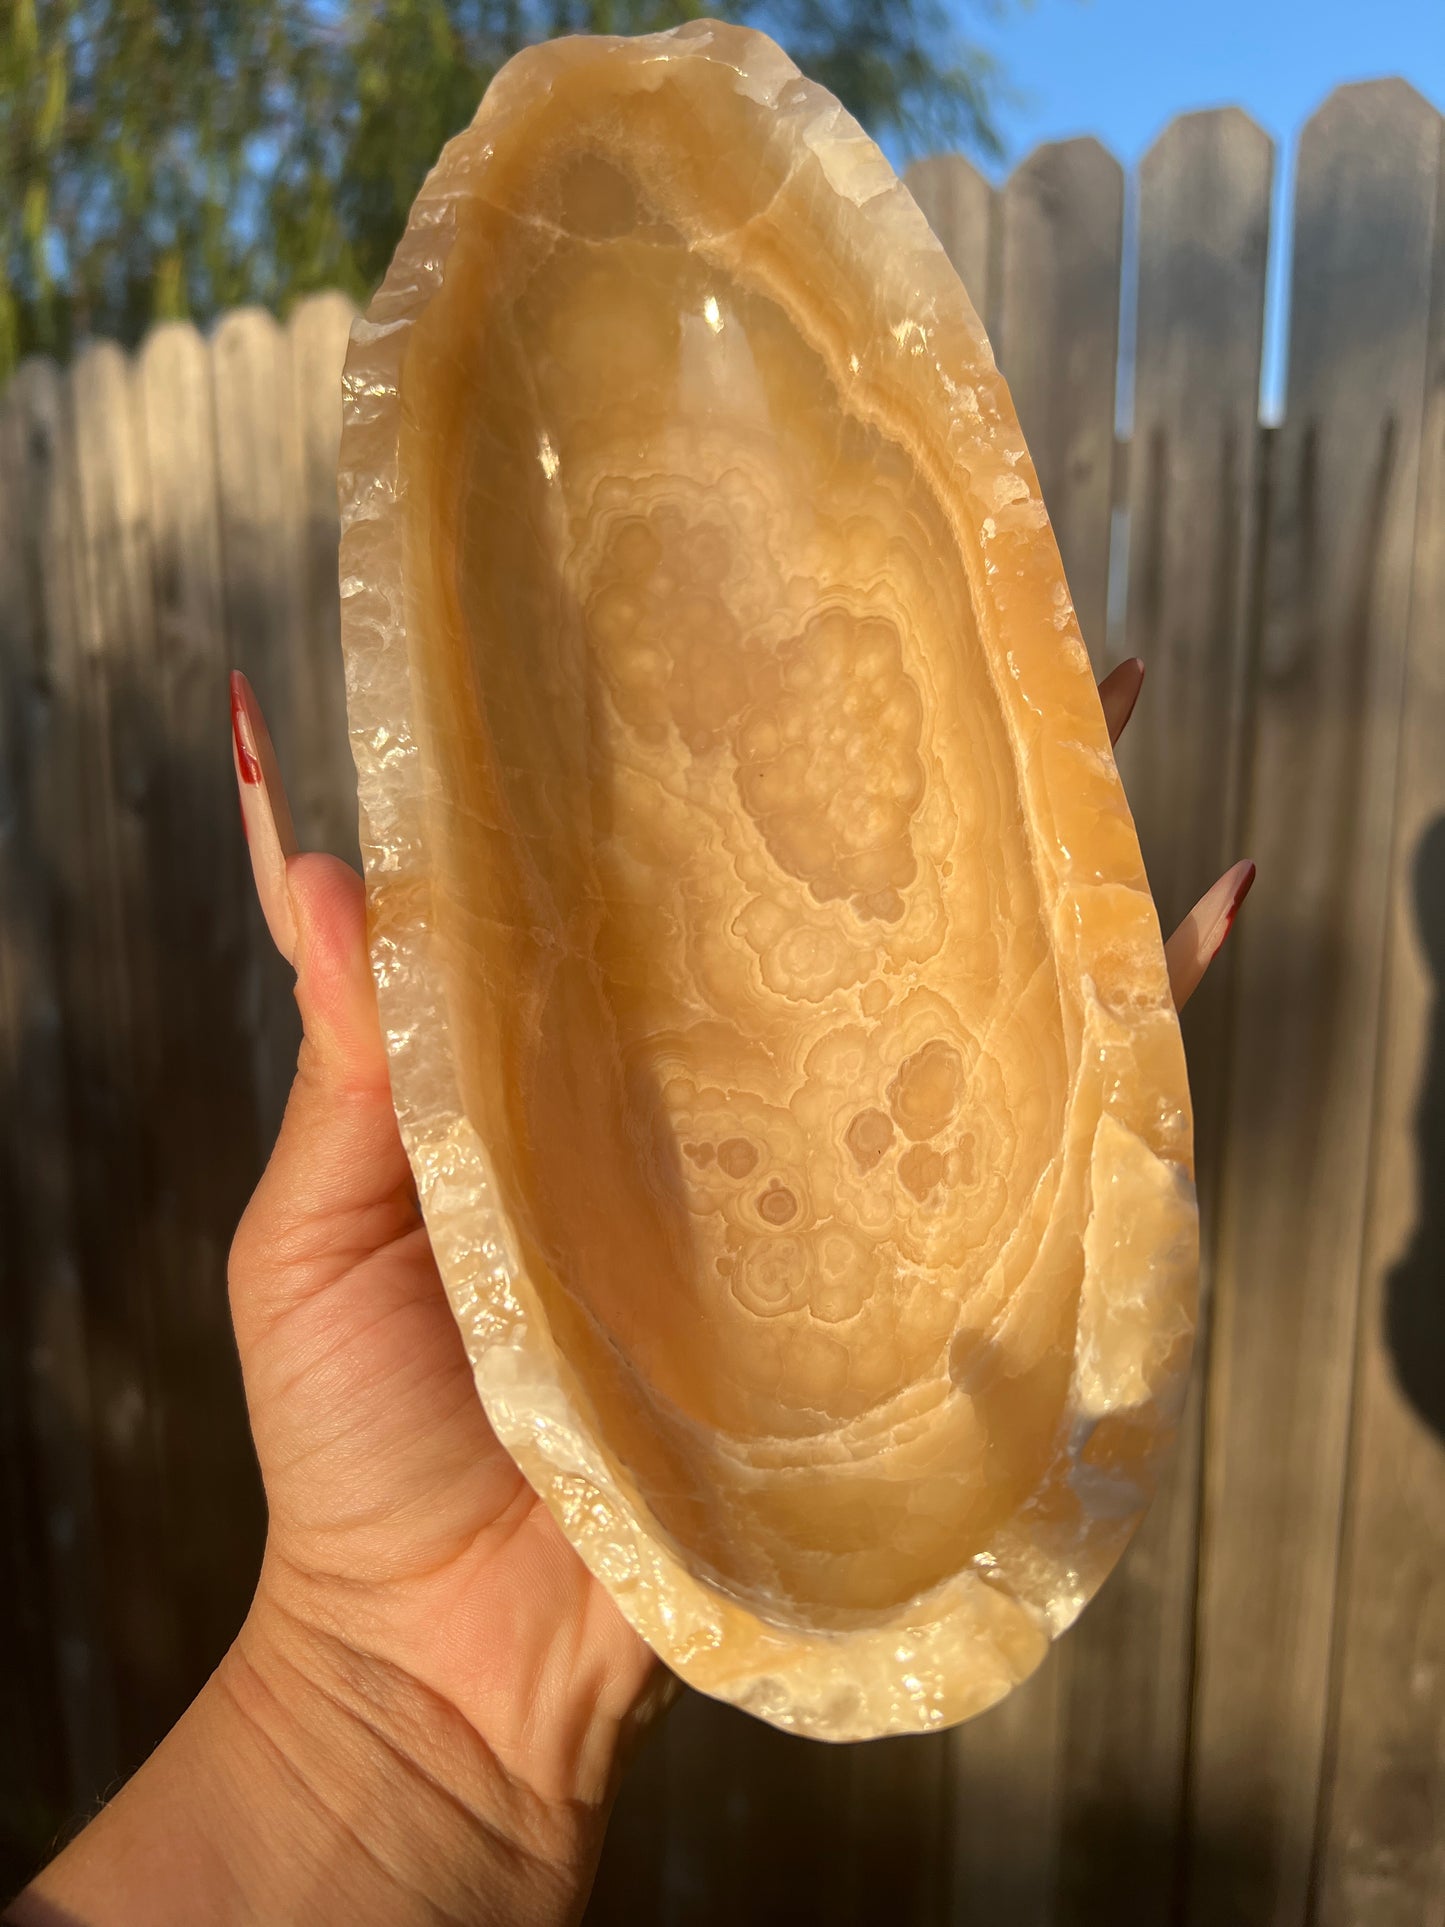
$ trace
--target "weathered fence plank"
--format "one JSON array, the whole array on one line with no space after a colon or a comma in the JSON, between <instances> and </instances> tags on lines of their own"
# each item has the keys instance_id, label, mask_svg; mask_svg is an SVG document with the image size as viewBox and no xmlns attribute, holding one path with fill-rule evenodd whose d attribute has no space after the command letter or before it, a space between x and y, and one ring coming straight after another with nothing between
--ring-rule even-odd
<instances>
[{"instance_id":1,"label":"weathered fence plank","mask_svg":"<svg viewBox=\"0 0 1445 1927\"><path fill-rule=\"evenodd\" d=\"M1000 281L995 345L1037 470L1086 644L1100 674L1105 662L1116 378L1118 358L1124 180L1119 162L1092 139L1042 146L1015 170L1000 193Z\"/></svg>"},{"instance_id":2,"label":"weathered fence plank","mask_svg":"<svg viewBox=\"0 0 1445 1927\"><path fill-rule=\"evenodd\" d=\"M306 742L299 706L307 690L299 668L304 649L305 611L302 578L302 464L289 338L273 317L255 308L231 313L217 326L210 343L214 387L224 623L232 663L249 674L265 711L288 786L308 787L298 753ZM294 1063L298 1031L287 978L277 959L251 892L246 899L250 957L248 1001L260 1130L257 1152L268 1150L281 1114Z\"/></svg>"},{"instance_id":3,"label":"weathered fence plank","mask_svg":"<svg viewBox=\"0 0 1445 1927\"><path fill-rule=\"evenodd\" d=\"M1246 698L1259 436L1258 409L1273 150L1265 133L1235 109L1180 118L1158 140L1141 165L1139 196L1139 286L1135 340L1128 597L1124 652L1145 659L1149 688L1120 752L1163 928L1172 929L1207 883L1237 852L1240 746L1247 727ZM1191 1061L1197 1103L1203 1067Z\"/></svg>"},{"instance_id":4,"label":"weathered fence plank","mask_svg":"<svg viewBox=\"0 0 1445 1927\"><path fill-rule=\"evenodd\" d=\"M675 1711L664 1739L668 1795L668 1838L664 1845L667 1920L707 1927L728 1927L737 1920L757 1921L760 1927L784 1927L812 1910L843 1927L856 1919L858 1855L853 1851L852 1830L857 1790L853 1775L859 1748L827 1748L762 1727L745 1715L690 1693Z\"/></svg>"},{"instance_id":5,"label":"weathered fence plank","mask_svg":"<svg viewBox=\"0 0 1445 1927\"><path fill-rule=\"evenodd\" d=\"M10 1309L10 1329L0 1351L0 1524L7 1552L8 1582L0 1590L0 1640L13 1658L0 1680L0 1726L8 1740L0 1755L0 1866L41 1848L45 1825L36 1816L63 1809L69 1796L55 1659L49 1624L50 1573L45 1544L45 1503L34 1487L47 1470L43 1443L32 1452L30 1364L40 1306L32 1295L31 1240L22 1142L8 1129L0 1135L0 1302ZM13 1118L21 1107L30 1000L45 1001L46 929L34 886L24 782L34 650L22 534L25 425L13 393L0 410L0 1117ZM51 1281L42 1274L32 1284L42 1290Z\"/></svg>"},{"instance_id":6,"label":"weathered fence plank","mask_svg":"<svg viewBox=\"0 0 1445 1927\"><path fill-rule=\"evenodd\" d=\"M1320 1927L1403 1927L1445 1922L1445 175L1435 208L1434 298L1393 853L1379 1094L1373 1124L1352 1467L1340 1588L1332 1761L1321 1813Z\"/></svg>"},{"instance_id":7,"label":"weathered fence plank","mask_svg":"<svg viewBox=\"0 0 1445 1927\"><path fill-rule=\"evenodd\" d=\"M340 660L340 614L337 587L338 510L336 473L340 431L341 373L354 307L342 294L322 294L301 302L289 320L290 372L299 437L300 552L299 557L299 625L295 671L295 738L286 772L298 836L305 848L329 850L359 865L354 769L350 752Z\"/></svg>"},{"instance_id":8,"label":"weathered fence plank","mask_svg":"<svg viewBox=\"0 0 1445 1927\"><path fill-rule=\"evenodd\" d=\"M630 1763L613 1812L585 1917L585 1927L632 1927L639 1922L671 1923L685 1917L669 1899L677 1884L666 1877L672 1836L672 1803L667 1751L681 1707L668 1714L662 1728L649 1734Z\"/></svg>"},{"instance_id":9,"label":"weathered fence plank","mask_svg":"<svg viewBox=\"0 0 1445 1927\"><path fill-rule=\"evenodd\" d=\"M1062 1683L1069 1656L1055 1645L1037 1672L998 1706L947 1736L951 1757L946 1843L948 1882L947 1919L979 1927L992 1920L1052 1921L1059 1870L1059 1768L1062 1757Z\"/></svg>"},{"instance_id":10,"label":"weathered fence plank","mask_svg":"<svg viewBox=\"0 0 1445 1927\"><path fill-rule=\"evenodd\" d=\"M963 155L935 155L916 162L905 172L905 182L960 277L974 307L992 336L995 289L996 192Z\"/></svg>"},{"instance_id":11,"label":"weathered fence plank","mask_svg":"<svg viewBox=\"0 0 1445 1927\"><path fill-rule=\"evenodd\" d=\"M54 884L65 1026L68 1106L76 1153L77 1245L84 1277L100 1539L109 1641L115 1672L119 1762L132 1766L177 1712L171 1658L181 1631L168 1576L170 1530L163 1473L164 1388L157 1382L153 1299L158 1244L148 1132L155 1048L154 985L146 973L144 930L153 888L145 869L144 814L150 760L134 725L149 625L149 573L139 495L141 469L131 405L129 364L117 348L87 349L63 382L50 483L50 512L39 559L44 590L47 669L56 711L42 815L43 857Z\"/></svg>"},{"instance_id":12,"label":"weathered fence plank","mask_svg":"<svg viewBox=\"0 0 1445 1927\"><path fill-rule=\"evenodd\" d=\"M1306 1913L1329 1690L1331 1642L1376 1055L1384 920L1410 583L1440 118L1401 82L1338 92L1306 128L1299 155L1288 412L1278 452L1250 825L1263 885L1243 932L1210 1383L1193 1780L1192 1920L1298 1923Z\"/></svg>"},{"instance_id":13,"label":"weathered fence plank","mask_svg":"<svg viewBox=\"0 0 1445 1927\"><path fill-rule=\"evenodd\" d=\"M1125 652L1145 659L1148 679L1119 755L1166 932L1238 851L1236 746L1244 734L1256 498L1259 388L1272 158L1268 137L1232 109L1177 119L1141 163ZM1077 1632L1069 1690L1064 1919L1110 1921L1126 1886L1141 1919L1167 1919L1178 1874L1192 1659L1200 1399L1204 1343L1192 1396L1163 1489L1133 1548ZM1216 1139L1222 1089L1225 964L1189 1009L1187 1027L1204 1250L1202 1293L1207 1312L1211 1212L1217 1193Z\"/></svg>"},{"instance_id":14,"label":"weathered fence plank","mask_svg":"<svg viewBox=\"0 0 1445 1927\"><path fill-rule=\"evenodd\" d=\"M29 363L17 374L0 409L0 1114L10 1126L0 1131L0 1299L7 1308L3 1401L5 1492L10 1578L4 1590L6 1666L0 1856L34 1859L63 1815L89 1798L111 1770L114 1751L109 1665L96 1567L89 1375L73 1226L75 1210L50 885L39 857L38 820L51 720L40 580L34 566L34 534L49 511L60 377L51 363ZM17 1880L27 1867L5 1866Z\"/></svg>"},{"instance_id":15,"label":"weathered fence plank","mask_svg":"<svg viewBox=\"0 0 1445 1927\"><path fill-rule=\"evenodd\" d=\"M39 1476L48 1511L53 1575L52 1613L73 1799L83 1803L116 1769L114 1665L105 1623L94 1468L95 1419L83 1276L81 1153L69 1076L71 1027L55 851L74 847L78 819L71 758L77 743L75 719L66 713L53 667L53 632L73 627L69 410L64 379L52 362L32 361L21 366L9 391L17 428L12 475L24 504L22 567L25 579L5 606L11 622L25 624L28 742L11 767L22 785L20 826L29 839L30 917L45 917L35 962L44 971L23 1012L26 1051L20 1062L23 1127L13 1147L25 1193L32 1290L43 1303L43 1350L35 1362L35 1442L46 1462Z\"/></svg>"},{"instance_id":16,"label":"weathered fence plank","mask_svg":"<svg viewBox=\"0 0 1445 1927\"><path fill-rule=\"evenodd\" d=\"M829 1814L831 1763L823 1762L823 1772L811 1771L809 1790L816 1874L831 1886L842 1876L846 1898L827 1916L854 1927L868 1927L899 1909L902 1918L921 1924L947 1918L953 1903L953 1862L949 1844L958 1820L953 1740L946 1734L887 1739L853 1747L847 1802L835 1804ZM808 1895L800 1885L797 1907L785 1918L796 1921ZM836 1840L839 1812L844 1830L841 1844Z\"/></svg>"},{"instance_id":17,"label":"weathered fence plank","mask_svg":"<svg viewBox=\"0 0 1445 1927\"><path fill-rule=\"evenodd\" d=\"M254 1180L259 1126L245 1021L246 910L251 894L230 766L215 425L209 349L193 327L175 324L154 331L135 360L136 397L147 448L147 509L153 560L154 644L148 695L159 707L164 726L149 815L148 866L155 881L153 970L165 1017L166 1047L157 1073L153 1118L160 1218L167 1252L155 1295L158 1357L174 1403L165 1465L173 1515L187 1523L170 1557L184 1636L173 1663L192 1691L216 1664L235 1632L259 1563L263 1526L259 1481L244 1442L246 1421L227 1304L226 1261L230 1234Z\"/></svg>"},{"instance_id":18,"label":"weathered fence plank","mask_svg":"<svg viewBox=\"0 0 1445 1927\"><path fill-rule=\"evenodd\" d=\"M850 1769L855 1748L826 1748L764 1728L735 1710L686 1691L661 1732L652 1736L629 1773L609 1833L587 1918L590 1927L645 1920L681 1927L730 1927L739 1920L777 1927L816 1917L842 1926L876 1919L857 1889L860 1868L866 1885L877 1882L876 1853L870 1857L856 1835ZM865 1841L876 1841L881 1815L863 1826Z\"/></svg>"}]
</instances>

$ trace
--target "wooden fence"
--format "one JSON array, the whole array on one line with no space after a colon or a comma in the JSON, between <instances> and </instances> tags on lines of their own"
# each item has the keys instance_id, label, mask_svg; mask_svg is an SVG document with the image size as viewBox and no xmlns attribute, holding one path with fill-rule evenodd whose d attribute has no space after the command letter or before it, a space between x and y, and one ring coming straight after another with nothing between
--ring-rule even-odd
<instances>
[{"instance_id":1,"label":"wooden fence","mask_svg":"<svg viewBox=\"0 0 1445 1927\"><path fill-rule=\"evenodd\" d=\"M1092 141L1041 148L997 192L955 156L917 165L911 184L985 315L1024 421L1096 663L1143 654L1150 681L1121 756L1165 925L1242 849L1261 866L1234 956L1189 1011L1209 1291L1191 1411L1167 1488L1117 1576L1036 1677L1001 1708L953 1734L834 1750L791 1739L690 1697L639 1760L620 1805L589 1918L600 1923L1173 1923L1412 1927L1445 1920L1445 160L1440 116L1400 81L1344 89L1307 126L1298 149L1287 417L1261 430L1257 409L1274 154L1265 135L1233 110L1176 121L1139 168L1127 258L1124 171ZM247 1602L263 1527L226 1318L224 1250L277 1118L296 1038L288 991L254 913L231 790L224 671L239 662L263 694L307 843L350 852L355 836L338 658L333 474L346 303L328 295L277 322L241 311L210 334L162 326L132 358L108 345L20 370L0 407L0 1459L4 1479L0 1809L10 1881L154 1742L221 1653Z\"/></svg>"}]
</instances>

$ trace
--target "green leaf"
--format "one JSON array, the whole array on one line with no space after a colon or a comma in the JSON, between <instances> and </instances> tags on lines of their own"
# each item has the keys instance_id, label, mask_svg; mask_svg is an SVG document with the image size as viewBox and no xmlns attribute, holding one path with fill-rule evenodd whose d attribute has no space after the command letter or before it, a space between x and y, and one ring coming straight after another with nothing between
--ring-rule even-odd
<instances>
[{"instance_id":1,"label":"green leaf","mask_svg":"<svg viewBox=\"0 0 1445 1927\"><path fill-rule=\"evenodd\" d=\"M50 51L46 64L46 82L45 95L37 122L36 136L37 144L42 151L51 148L60 129L65 110L67 93L66 49L62 46L55 46Z\"/></svg>"},{"instance_id":2,"label":"green leaf","mask_svg":"<svg viewBox=\"0 0 1445 1927\"><path fill-rule=\"evenodd\" d=\"M20 316L18 307L8 281L0 277L0 383L7 381L18 363L21 352Z\"/></svg>"},{"instance_id":3,"label":"green leaf","mask_svg":"<svg viewBox=\"0 0 1445 1927\"><path fill-rule=\"evenodd\" d=\"M186 319L189 311L186 295L184 267L178 250L169 250L161 259L158 265L154 286L153 315L157 321Z\"/></svg>"},{"instance_id":4,"label":"green leaf","mask_svg":"<svg viewBox=\"0 0 1445 1927\"><path fill-rule=\"evenodd\" d=\"M13 36L17 51L25 59L33 58L38 48L38 26L34 0L15 0Z\"/></svg>"},{"instance_id":5,"label":"green leaf","mask_svg":"<svg viewBox=\"0 0 1445 1927\"><path fill-rule=\"evenodd\" d=\"M22 231L29 248L33 251L40 248L45 238L49 200L46 182L41 179L33 179L26 189L22 212Z\"/></svg>"}]
</instances>

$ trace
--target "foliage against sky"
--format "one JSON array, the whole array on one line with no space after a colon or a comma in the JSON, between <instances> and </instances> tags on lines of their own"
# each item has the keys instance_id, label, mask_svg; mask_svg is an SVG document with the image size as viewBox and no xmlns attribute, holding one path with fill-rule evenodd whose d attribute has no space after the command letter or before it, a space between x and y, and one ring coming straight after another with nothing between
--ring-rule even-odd
<instances>
[{"instance_id":1,"label":"foliage against sky","mask_svg":"<svg viewBox=\"0 0 1445 1927\"><path fill-rule=\"evenodd\" d=\"M282 309L308 291L337 285L362 300L381 277L419 183L445 140L469 120L493 71L522 44L566 31L643 32L707 13L762 24L876 133L913 152L932 142L991 151L994 74L988 57L959 37L945 0L570 0L0 0L0 378L33 349L63 355L88 334L133 342L154 319L190 316L203 322L228 306L254 300ZM997 12L1011 0L969 0L977 13Z\"/></svg>"}]
</instances>

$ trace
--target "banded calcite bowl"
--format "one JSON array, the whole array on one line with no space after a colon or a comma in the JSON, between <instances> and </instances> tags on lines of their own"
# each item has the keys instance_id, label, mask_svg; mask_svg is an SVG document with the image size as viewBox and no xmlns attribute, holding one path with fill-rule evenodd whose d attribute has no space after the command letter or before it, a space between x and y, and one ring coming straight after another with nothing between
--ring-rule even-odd
<instances>
[{"instance_id":1,"label":"banded calcite bowl","mask_svg":"<svg viewBox=\"0 0 1445 1927\"><path fill-rule=\"evenodd\" d=\"M979 320L915 204L861 129L761 34L704 22L646 39L566 39L516 57L424 185L384 286L351 335L341 463L344 637L379 992L399 1112L432 1239L490 1421L580 1554L658 1653L688 1681L784 1727L838 1740L941 1726L979 1712L1030 1672L1108 1572L1146 1502L1188 1365L1196 1262L1189 1095L1154 907L1037 481Z\"/></svg>"}]
</instances>

